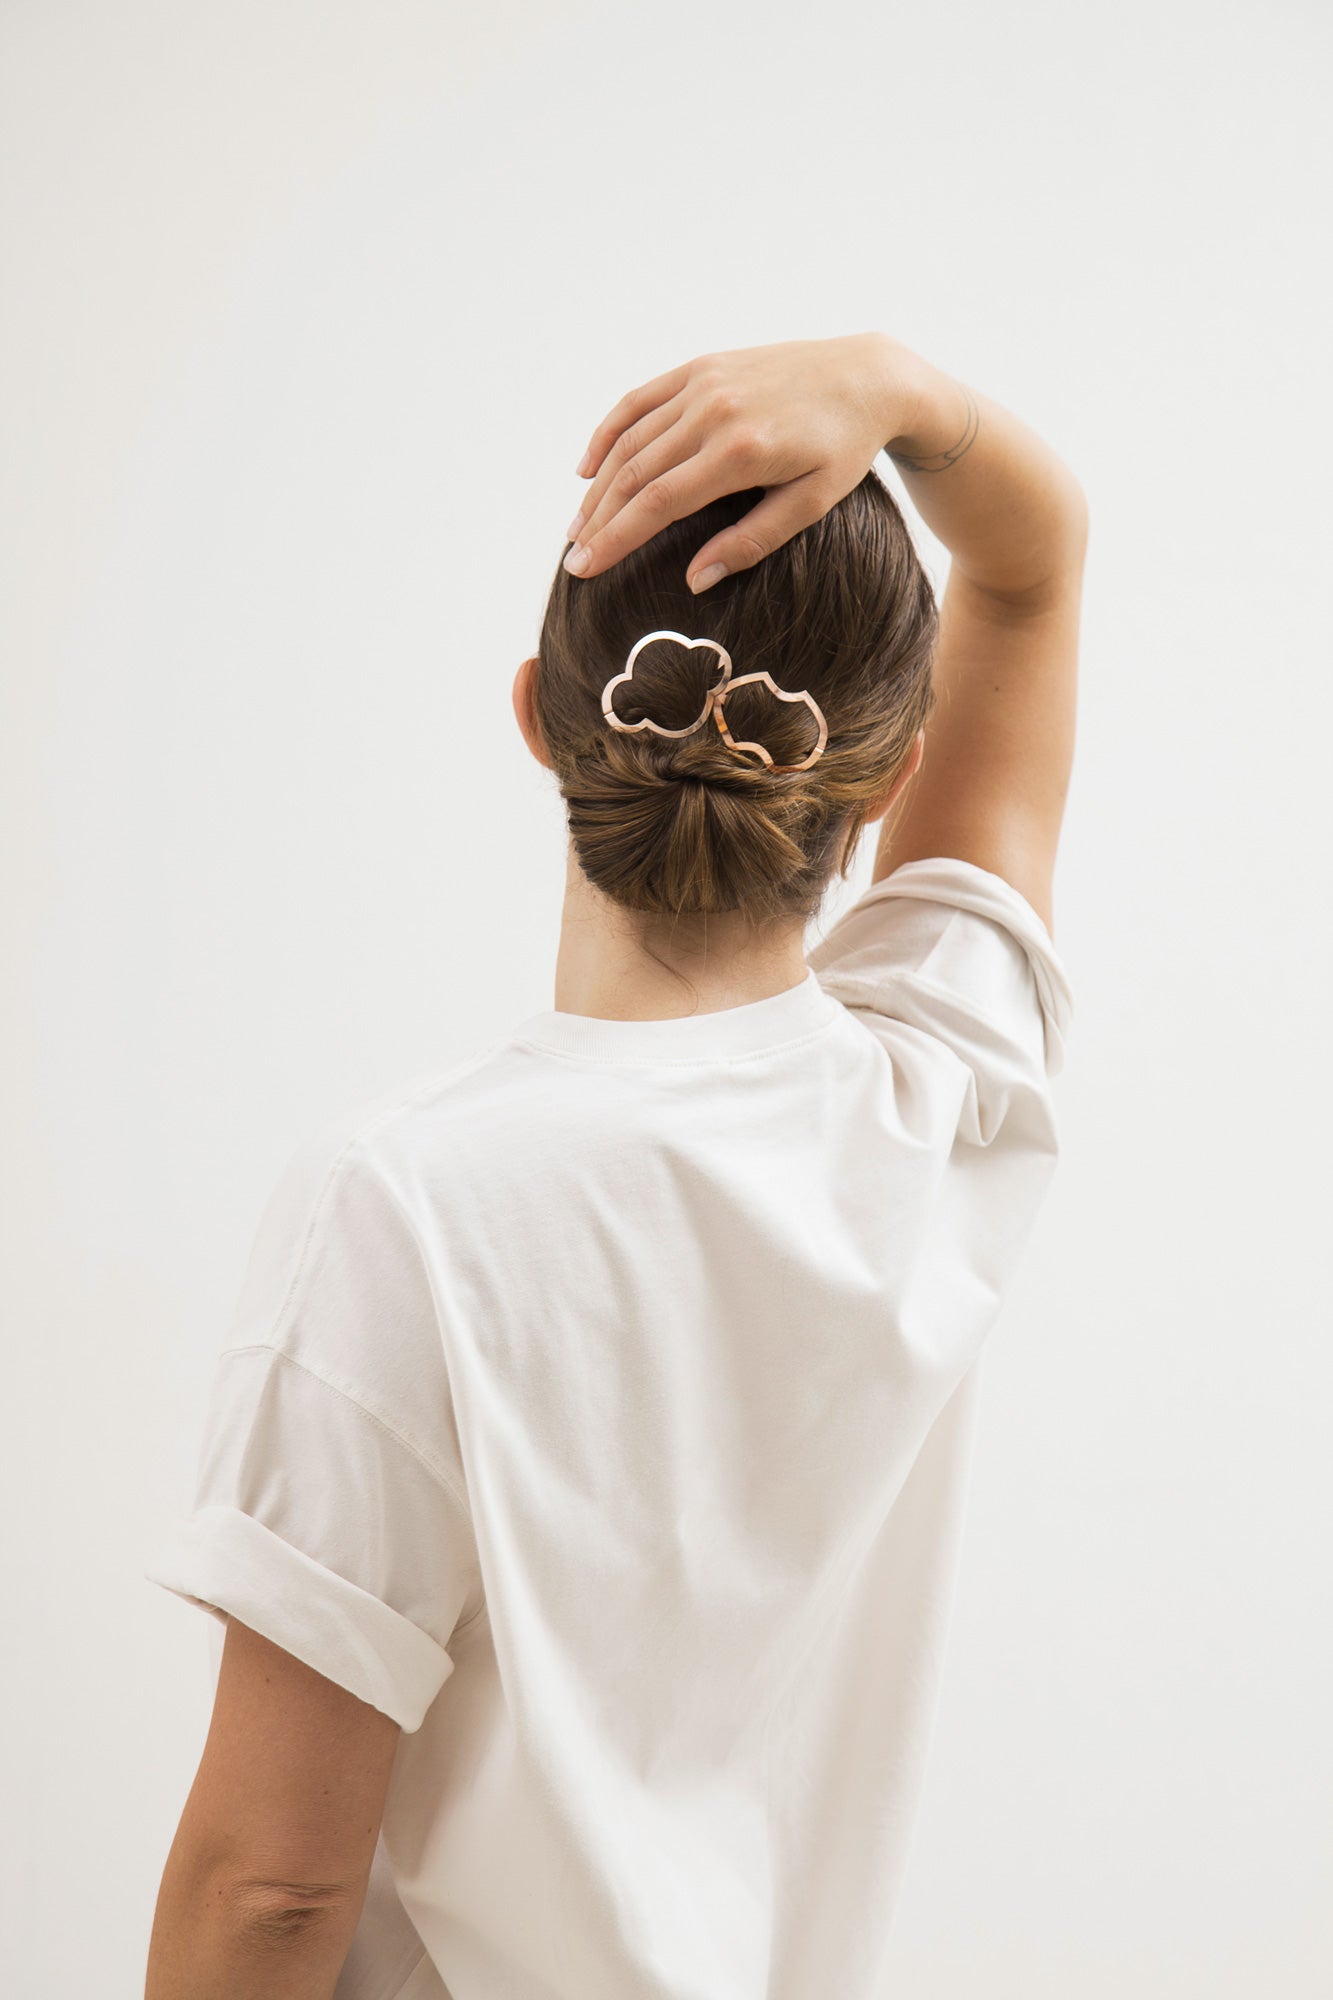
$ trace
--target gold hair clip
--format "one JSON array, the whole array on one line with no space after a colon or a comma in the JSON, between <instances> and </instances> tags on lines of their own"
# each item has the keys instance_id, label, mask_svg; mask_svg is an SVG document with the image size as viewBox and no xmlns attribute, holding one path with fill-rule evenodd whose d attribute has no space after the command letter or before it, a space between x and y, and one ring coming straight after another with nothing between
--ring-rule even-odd
<instances>
[{"instance_id":1,"label":"gold hair clip","mask_svg":"<svg viewBox=\"0 0 1333 2000\"><path fill-rule=\"evenodd\" d=\"M827 726L822 710L808 691L788 691L778 687L767 670L761 670L733 679L731 656L720 643L708 638L691 639L675 631L656 630L639 639L630 651L625 668L608 680L602 692L602 713L610 726L627 734L647 729L663 737L679 738L693 733L712 716L727 746L736 754L754 750L773 772L796 772L810 767L822 753L827 741ZM706 694L703 709L694 722L680 729L669 729L645 717L634 723L626 723L614 712L613 699L615 687L632 679L635 663L642 649L655 640L673 640L691 650L707 646L717 653L723 669L718 681ZM727 695L736 687L761 681L781 700L805 702L817 721L819 733L814 749L799 763L778 766L762 743L735 740L728 729L723 710Z\"/></svg>"}]
</instances>

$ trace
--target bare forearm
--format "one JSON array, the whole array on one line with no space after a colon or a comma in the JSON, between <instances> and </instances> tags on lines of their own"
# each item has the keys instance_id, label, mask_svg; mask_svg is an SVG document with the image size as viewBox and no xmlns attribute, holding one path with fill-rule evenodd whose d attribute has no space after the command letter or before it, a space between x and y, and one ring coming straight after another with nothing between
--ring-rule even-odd
<instances>
[{"instance_id":1,"label":"bare forearm","mask_svg":"<svg viewBox=\"0 0 1333 2000\"><path fill-rule=\"evenodd\" d=\"M310 1896L305 1892L278 1893L274 1889L246 1890L192 1868L187 1857L173 1852L164 1874L156 1908L147 1964L145 2000L331 2000L360 1916L360 1907Z\"/></svg>"},{"instance_id":2,"label":"bare forearm","mask_svg":"<svg viewBox=\"0 0 1333 2000\"><path fill-rule=\"evenodd\" d=\"M893 384L885 405L897 423L885 446L924 522L950 551L955 568L981 590L1016 603L1039 598L1082 561L1087 511L1077 478L1051 447L1008 410L886 336L886 384ZM909 411L904 411L904 383L910 385Z\"/></svg>"}]
</instances>

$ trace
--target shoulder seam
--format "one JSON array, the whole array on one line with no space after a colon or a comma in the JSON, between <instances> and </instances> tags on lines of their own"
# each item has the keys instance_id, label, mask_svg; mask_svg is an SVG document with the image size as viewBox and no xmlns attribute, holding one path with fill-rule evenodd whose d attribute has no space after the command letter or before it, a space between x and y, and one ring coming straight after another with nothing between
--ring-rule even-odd
<instances>
[{"instance_id":1,"label":"shoulder seam","mask_svg":"<svg viewBox=\"0 0 1333 2000\"><path fill-rule=\"evenodd\" d=\"M354 1135L346 1140L326 1169L318 1189L289 1281L271 1324L274 1344L287 1321L301 1279L304 1274L311 1245L321 1224L331 1191L338 1176L358 1141L358 1136Z\"/></svg>"},{"instance_id":2,"label":"shoulder seam","mask_svg":"<svg viewBox=\"0 0 1333 2000\"><path fill-rule=\"evenodd\" d=\"M309 1249L321 1223L331 1189L353 1153L368 1142L379 1129L408 1108L420 1104L461 1074L468 1074L490 1056L500 1045L498 1040L443 1074L433 1074L428 1080L408 1088L391 1103L368 1115L347 1135L325 1169L286 1292L271 1323L275 1341L284 1326L307 1261ZM316 1137L321 1128L308 1129L290 1152L282 1170L286 1171L299 1149ZM382 1175L376 1176L392 1197ZM401 1215L401 1206L395 1201L394 1205Z\"/></svg>"},{"instance_id":3,"label":"shoulder seam","mask_svg":"<svg viewBox=\"0 0 1333 2000\"><path fill-rule=\"evenodd\" d=\"M346 1387L272 1342L251 1342L222 1349L220 1360L254 1354L263 1354L280 1361L310 1377L351 1406L390 1437L413 1457L456 1506L471 1529L472 1523L470 1509L459 1493L451 1477L428 1457L422 1448Z\"/></svg>"}]
</instances>

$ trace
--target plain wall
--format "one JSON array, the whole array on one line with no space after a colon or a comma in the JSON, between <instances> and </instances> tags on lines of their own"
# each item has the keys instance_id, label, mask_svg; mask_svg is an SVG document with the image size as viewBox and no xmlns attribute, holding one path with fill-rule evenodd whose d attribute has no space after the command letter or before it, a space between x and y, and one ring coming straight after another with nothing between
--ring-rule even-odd
<instances>
[{"instance_id":1,"label":"plain wall","mask_svg":"<svg viewBox=\"0 0 1333 2000\"><path fill-rule=\"evenodd\" d=\"M582 487L572 471L594 425L626 389L703 350L883 327L1019 412L1076 468L1091 500L1078 751L1056 890L1056 940L1075 986L1060 1173L990 1345L972 1509L929 1782L898 1923L895 2000L1317 2000L1331 1982L1328 1245L1329 228L1330 16L1312 4L939 5L519 4L8 4L0 13L0 553L3 627L5 1404L5 1962L16 1992L56 2000L139 1994L159 1874L201 1751L212 1693L205 1616L141 1579L167 1517L189 1503L206 1388L263 1199L296 1140L340 1107L458 1056L550 999L565 851L558 801L515 728L509 699Z\"/></svg>"}]
</instances>

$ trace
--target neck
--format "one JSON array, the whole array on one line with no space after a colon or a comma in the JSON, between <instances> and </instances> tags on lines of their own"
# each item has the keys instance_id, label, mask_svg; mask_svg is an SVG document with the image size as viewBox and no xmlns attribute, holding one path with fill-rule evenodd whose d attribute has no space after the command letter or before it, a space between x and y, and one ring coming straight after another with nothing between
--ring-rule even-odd
<instances>
[{"instance_id":1,"label":"neck","mask_svg":"<svg viewBox=\"0 0 1333 2000\"><path fill-rule=\"evenodd\" d=\"M806 976L803 920L789 919L759 929L731 912L678 926L673 938L669 919L645 933L642 921L597 891L579 869L571 844L568 854L566 888L555 976L555 1010L606 1019L652 1020L718 1011L770 997L799 984Z\"/></svg>"}]
</instances>

